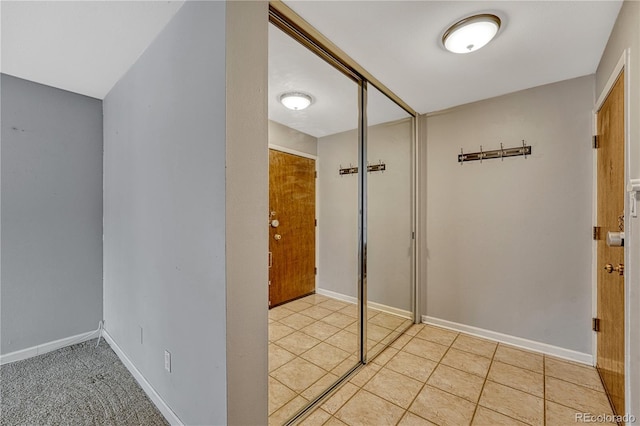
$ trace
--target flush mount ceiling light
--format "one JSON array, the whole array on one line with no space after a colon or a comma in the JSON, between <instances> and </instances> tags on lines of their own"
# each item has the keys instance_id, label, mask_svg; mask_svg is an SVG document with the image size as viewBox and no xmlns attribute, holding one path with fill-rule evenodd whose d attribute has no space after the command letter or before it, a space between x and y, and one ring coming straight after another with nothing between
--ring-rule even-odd
<instances>
[{"instance_id":1,"label":"flush mount ceiling light","mask_svg":"<svg viewBox=\"0 0 640 426\"><path fill-rule=\"evenodd\" d=\"M302 110L306 108L311 105L312 101L312 97L310 95L300 92L290 92L280 95L280 102L287 108L293 110Z\"/></svg>"},{"instance_id":2,"label":"flush mount ceiling light","mask_svg":"<svg viewBox=\"0 0 640 426\"><path fill-rule=\"evenodd\" d=\"M457 22L447 29L443 36L442 41L446 49L454 53L467 53L472 52L481 48L491 41L495 36L500 28L501 22L500 18L492 14L478 14L463 19Z\"/></svg>"}]
</instances>

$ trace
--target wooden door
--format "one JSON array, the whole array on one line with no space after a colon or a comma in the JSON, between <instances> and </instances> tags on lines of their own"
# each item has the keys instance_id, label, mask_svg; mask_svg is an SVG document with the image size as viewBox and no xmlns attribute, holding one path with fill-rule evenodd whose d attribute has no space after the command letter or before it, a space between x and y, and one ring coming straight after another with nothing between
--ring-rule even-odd
<instances>
[{"instance_id":1,"label":"wooden door","mask_svg":"<svg viewBox=\"0 0 640 426\"><path fill-rule=\"evenodd\" d=\"M269 284L269 306L273 307L315 292L315 179L315 160L270 149L269 174L270 232L269 249L270 253Z\"/></svg>"},{"instance_id":2,"label":"wooden door","mask_svg":"<svg viewBox=\"0 0 640 426\"><path fill-rule=\"evenodd\" d=\"M598 297L597 302L600 331L597 336L597 366L615 410L620 415L625 414L624 385L624 355L625 351L624 330L624 277L617 271L608 272L605 268L606 263L616 267L624 263L624 247L609 247L606 242L606 233L623 231L624 215L624 74L621 74L612 89L597 115L598 138L597 163L597 224L600 228L600 237L597 243L597 289Z\"/></svg>"}]
</instances>

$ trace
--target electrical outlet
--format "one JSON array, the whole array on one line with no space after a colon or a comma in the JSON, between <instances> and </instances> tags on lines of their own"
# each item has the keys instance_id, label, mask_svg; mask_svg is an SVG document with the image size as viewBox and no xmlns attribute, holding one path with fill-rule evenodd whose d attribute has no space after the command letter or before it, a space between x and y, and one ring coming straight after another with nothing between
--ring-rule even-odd
<instances>
[{"instance_id":1,"label":"electrical outlet","mask_svg":"<svg viewBox=\"0 0 640 426\"><path fill-rule=\"evenodd\" d=\"M170 373L171 371L171 354L169 351L165 350L164 354L164 358L165 370Z\"/></svg>"}]
</instances>

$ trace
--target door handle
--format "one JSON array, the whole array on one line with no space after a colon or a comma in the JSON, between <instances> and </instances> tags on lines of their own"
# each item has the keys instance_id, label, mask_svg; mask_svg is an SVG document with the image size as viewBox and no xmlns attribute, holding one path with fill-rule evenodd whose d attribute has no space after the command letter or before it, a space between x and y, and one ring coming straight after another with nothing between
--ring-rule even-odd
<instances>
[{"instance_id":1,"label":"door handle","mask_svg":"<svg viewBox=\"0 0 640 426\"><path fill-rule=\"evenodd\" d=\"M612 264L608 263L603 267L605 271L610 274L614 271L618 272L619 275L622 276L624 275L624 266L623 264L619 264L615 268Z\"/></svg>"},{"instance_id":2,"label":"door handle","mask_svg":"<svg viewBox=\"0 0 640 426\"><path fill-rule=\"evenodd\" d=\"M607 232L606 242L607 246L612 247L623 247L624 245L624 232Z\"/></svg>"},{"instance_id":3,"label":"door handle","mask_svg":"<svg viewBox=\"0 0 640 426\"><path fill-rule=\"evenodd\" d=\"M269 255L268 258L269 259L268 263L268 267L271 268L272 266L272 252L269 252L268 255Z\"/></svg>"}]
</instances>

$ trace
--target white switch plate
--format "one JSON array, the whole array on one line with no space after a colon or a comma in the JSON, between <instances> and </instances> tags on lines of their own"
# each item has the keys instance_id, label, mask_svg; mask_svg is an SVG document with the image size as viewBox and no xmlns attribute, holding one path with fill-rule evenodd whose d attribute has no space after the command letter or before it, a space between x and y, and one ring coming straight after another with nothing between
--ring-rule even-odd
<instances>
[{"instance_id":1,"label":"white switch plate","mask_svg":"<svg viewBox=\"0 0 640 426\"><path fill-rule=\"evenodd\" d=\"M171 371L171 354L169 351L165 350L164 356L165 370L170 373Z\"/></svg>"}]
</instances>

